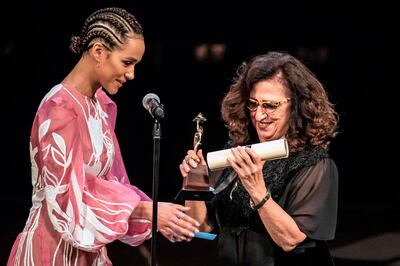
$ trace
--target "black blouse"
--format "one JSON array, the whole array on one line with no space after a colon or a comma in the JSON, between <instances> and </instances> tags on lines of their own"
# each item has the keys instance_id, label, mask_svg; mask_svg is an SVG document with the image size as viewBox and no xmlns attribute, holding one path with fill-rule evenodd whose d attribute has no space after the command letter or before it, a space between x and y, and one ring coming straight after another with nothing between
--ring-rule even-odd
<instances>
[{"instance_id":1,"label":"black blouse","mask_svg":"<svg viewBox=\"0 0 400 266\"><path fill-rule=\"evenodd\" d=\"M285 252L272 241L265 228L257 212L252 210L249 206L250 197L237 178L211 200L207 204L209 220L218 226L218 265L265 265L269 266L278 265L334 265L325 241L333 239L335 234L337 213L338 179L337 167L334 162L324 151L313 149L307 149L299 154L283 159L266 162L263 170L266 183L274 199L295 221L302 232L308 237L291 252ZM229 176L234 174L231 168L227 168L222 174L216 185L217 189Z\"/></svg>"}]
</instances>

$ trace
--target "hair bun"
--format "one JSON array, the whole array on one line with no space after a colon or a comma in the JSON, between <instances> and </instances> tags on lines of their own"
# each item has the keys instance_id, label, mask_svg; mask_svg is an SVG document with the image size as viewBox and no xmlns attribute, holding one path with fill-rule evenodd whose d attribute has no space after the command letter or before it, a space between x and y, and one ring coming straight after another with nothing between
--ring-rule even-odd
<instances>
[{"instance_id":1,"label":"hair bun","mask_svg":"<svg viewBox=\"0 0 400 266\"><path fill-rule=\"evenodd\" d=\"M81 52L81 38L78 36L72 36L70 41L70 45L69 47L72 52L76 54L80 54Z\"/></svg>"}]
</instances>

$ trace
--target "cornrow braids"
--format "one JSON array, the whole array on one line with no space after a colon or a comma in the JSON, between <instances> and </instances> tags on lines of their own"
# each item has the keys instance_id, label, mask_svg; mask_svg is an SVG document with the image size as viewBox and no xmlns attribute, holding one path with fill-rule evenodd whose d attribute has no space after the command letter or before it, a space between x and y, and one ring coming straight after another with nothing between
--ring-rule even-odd
<instances>
[{"instance_id":1,"label":"cornrow braids","mask_svg":"<svg viewBox=\"0 0 400 266\"><path fill-rule=\"evenodd\" d=\"M143 37L143 30L141 25L133 15L124 9L115 7L111 7L98 10L91 14L85 21L80 36L72 36L70 44L70 49L72 52L80 55L91 47L93 41L101 41L107 49L112 50L125 42L128 35L132 34Z\"/></svg>"}]
</instances>

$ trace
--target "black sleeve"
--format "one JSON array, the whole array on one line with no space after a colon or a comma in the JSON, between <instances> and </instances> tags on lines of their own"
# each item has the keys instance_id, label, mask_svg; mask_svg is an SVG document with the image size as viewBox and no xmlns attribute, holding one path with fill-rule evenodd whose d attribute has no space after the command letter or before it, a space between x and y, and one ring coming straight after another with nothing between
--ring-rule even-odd
<instances>
[{"instance_id":1,"label":"black sleeve","mask_svg":"<svg viewBox=\"0 0 400 266\"><path fill-rule=\"evenodd\" d=\"M338 173L336 165L332 159L327 158L322 160L315 165L302 169L292 180L287 189L289 189L284 207L285 211L294 219L302 232L306 234L308 238L316 240L330 240L334 238L336 228L337 216L338 194Z\"/></svg>"}]
</instances>

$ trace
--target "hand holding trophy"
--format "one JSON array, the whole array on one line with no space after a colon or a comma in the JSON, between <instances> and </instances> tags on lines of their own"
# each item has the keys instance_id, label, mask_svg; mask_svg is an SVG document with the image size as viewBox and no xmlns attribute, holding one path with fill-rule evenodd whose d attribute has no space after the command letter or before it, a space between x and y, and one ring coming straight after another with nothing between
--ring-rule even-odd
<instances>
[{"instance_id":1,"label":"hand holding trophy","mask_svg":"<svg viewBox=\"0 0 400 266\"><path fill-rule=\"evenodd\" d=\"M187 177L184 178L183 182L183 186L181 190L176 197L177 200L196 200L203 201L211 199L214 195L210 186L207 165L200 164L195 168L191 169ZM193 122L196 122L196 133L194 134L193 145L193 149L196 154L201 144L203 134L204 130L201 124L208 120L200 112L193 120Z\"/></svg>"}]
</instances>

